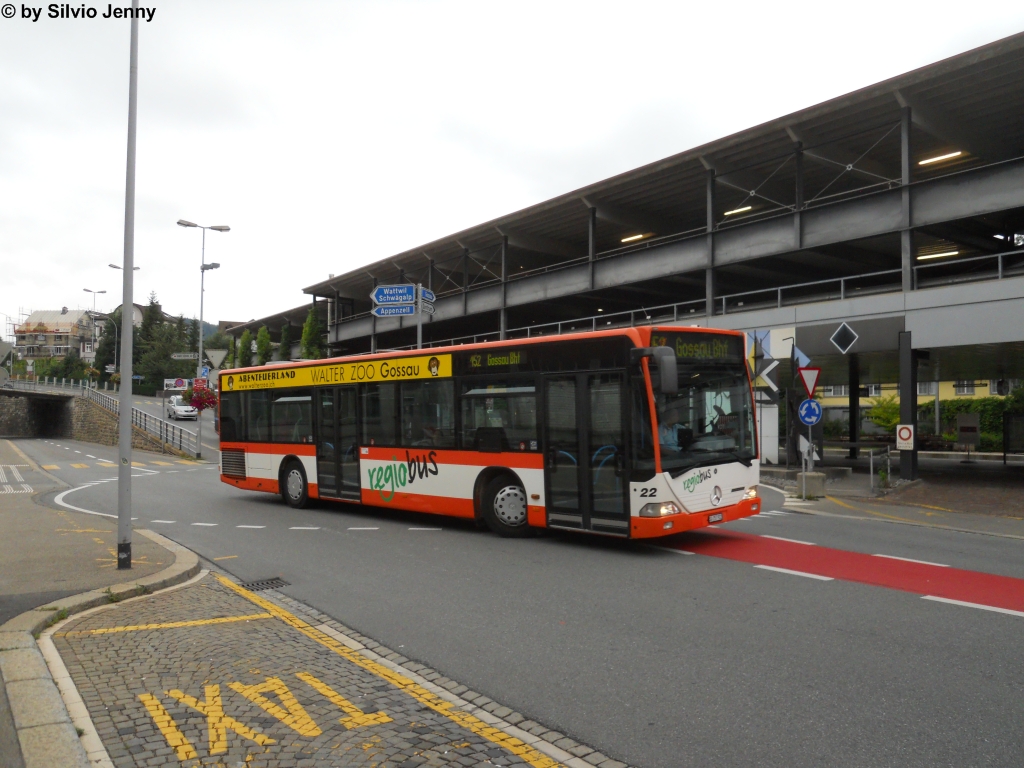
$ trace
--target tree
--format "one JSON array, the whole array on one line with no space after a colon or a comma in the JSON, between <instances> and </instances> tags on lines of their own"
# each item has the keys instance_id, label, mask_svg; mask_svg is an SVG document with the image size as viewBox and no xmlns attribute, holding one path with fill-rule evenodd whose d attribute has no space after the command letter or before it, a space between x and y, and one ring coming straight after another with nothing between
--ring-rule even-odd
<instances>
[{"instance_id":1,"label":"tree","mask_svg":"<svg viewBox=\"0 0 1024 768\"><path fill-rule=\"evenodd\" d=\"M143 311L143 317L140 332L140 341L144 344L151 340L156 329L164 323L162 310L158 302L156 292L151 292L149 299L149 303Z\"/></svg>"},{"instance_id":2,"label":"tree","mask_svg":"<svg viewBox=\"0 0 1024 768\"><path fill-rule=\"evenodd\" d=\"M280 340L280 344L278 352L278 359L282 361L286 361L290 360L291 340L291 331L290 324L286 321L281 329Z\"/></svg>"},{"instance_id":3,"label":"tree","mask_svg":"<svg viewBox=\"0 0 1024 768\"><path fill-rule=\"evenodd\" d=\"M189 378L195 374L195 362L189 361L172 360L172 354L183 351L187 341L179 337L175 325L163 324L154 328L152 338L148 343L134 372L143 376L146 382L161 388L164 378Z\"/></svg>"},{"instance_id":4,"label":"tree","mask_svg":"<svg viewBox=\"0 0 1024 768\"><path fill-rule=\"evenodd\" d=\"M246 329L236 345L235 351L236 363L235 367L247 367L252 365L252 352L251 348L253 339L250 331Z\"/></svg>"},{"instance_id":5,"label":"tree","mask_svg":"<svg viewBox=\"0 0 1024 768\"><path fill-rule=\"evenodd\" d=\"M867 414L867 418L875 424L881 427L888 433L895 434L896 427L900 422L900 405L896 394L874 398L871 402L872 406Z\"/></svg>"},{"instance_id":6,"label":"tree","mask_svg":"<svg viewBox=\"0 0 1024 768\"><path fill-rule=\"evenodd\" d=\"M115 348L115 342L119 342L119 332L122 316L120 310L115 310L104 322L96 351L95 365L99 370L104 371L107 365L116 365L121 351Z\"/></svg>"},{"instance_id":7,"label":"tree","mask_svg":"<svg viewBox=\"0 0 1024 768\"><path fill-rule=\"evenodd\" d=\"M268 328L265 324L258 331L256 338L256 349L257 365L264 366L271 360L273 353L273 348Z\"/></svg>"},{"instance_id":8,"label":"tree","mask_svg":"<svg viewBox=\"0 0 1024 768\"><path fill-rule=\"evenodd\" d=\"M320 323L319 317L316 312L315 306L311 306L303 327L301 339L301 347L300 356L305 359L321 359L323 356L322 343L322 329Z\"/></svg>"},{"instance_id":9,"label":"tree","mask_svg":"<svg viewBox=\"0 0 1024 768\"><path fill-rule=\"evenodd\" d=\"M232 337L228 337L228 342L226 346L228 350L228 353L222 365L223 370L235 367L235 360L236 340Z\"/></svg>"},{"instance_id":10,"label":"tree","mask_svg":"<svg viewBox=\"0 0 1024 768\"><path fill-rule=\"evenodd\" d=\"M185 337L187 344L188 351L194 353L198 353L199 335L199 323L197 319L193 318L189 321L185 334Z\"/></svg>"}]
</instances>

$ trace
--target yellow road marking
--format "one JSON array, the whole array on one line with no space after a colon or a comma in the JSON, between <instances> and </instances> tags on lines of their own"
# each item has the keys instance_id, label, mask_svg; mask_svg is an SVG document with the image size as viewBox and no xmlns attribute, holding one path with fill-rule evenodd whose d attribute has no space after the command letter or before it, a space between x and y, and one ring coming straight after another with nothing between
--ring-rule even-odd
<instances>
[{"instance_id":1,"label":"yellow road marking","mask_svg":"<svg viewBox=\"0 0 1024 768\"><path fill-rule=\"evenodd\" d=\"M257 705L269 714L276 718L303 736L312 738L321 735L321 730L280 678L268 677L265 682L247 686L237 682L229 683L229 687ZM275 693L285 708L280 707L261 694Z\"/></svg>"},{"instance_id":2,"label":"yellow road marking","mask_svg":"<svg viewBox=\"0 0 1024 768\"><path fill-rule=\"evenodd\" d=\"M336 653L356 665L383 679L407 693L425 706L447 717L455 723L506 749L536 768L554 768L561 764L518 739L457 708L454 704L434 694L409 678L363 656L280 607L218 574L218 581L241 596L254 603L311 639Z\"/></svg>"},{"instance_id":3,"label":"yellow road marking","mask_svg":"<svg viewBox=\"0 0 1024 768\"><path fill-rule=\"evenodd\" d=\"M89 465L84 463L76 463L69 465L73 468L79 469L88 468Z\"/></svg>"},{"instance_id":4,"label":"yellow road marking","mask_svg":"<svg viewBox=\"0 0 1024 768\"><path fill-rule=\"evenodd\" d=\"M205 701L201 702L179 690L166 691L168 695L206 716L208 729L209 749L211 755L227 752L227 730L230 729L244 738L250 739L261 746L277 743L272 739L253 730L224 713L220 693L220 685L205 685Z\"/></svg>"},{"instance_id":5,"label":"yellow road marking","mask_svg":"<svg viewBox=\"0 0 1024 768\"><path fill-rule=\"evenodd\" d=\"M921 521L887 514L857 507L841 501L831 496L824 497L834 503L842 507L855 511L871 515L905 522L920 523Z\"/></svg>"},{"instance_id":6,"label":"yellow road marking","mask_svg":"<svg viewBox=\"0 0 1024 768\"><path fill-rule=\"evenodd\" d=\"M130 464L134 467L143 467L146 465L145 464L141 462L136 462L134 461Z\"/></svg>"},{"instance_id":7,"label":"yellow road marking","mask_svg":"<svg viewBox=\"0 0 1024 768\"><path fill-rule=\"evenodd\" d=\"M56 636L80 636L106 634L122 632L199 626L247 621L274 617L269 612L248 615L197 620L146 624L94 629L90 630L74 630L66 632L55 633Z\"/></svg>"},{"instance_id":8,"label":"yellow road marking","mask_svg":"<svg viewBox=\"0 0 1024 768\"><path fill-rule=\"evenodd\" d=\"M170 746L176 750L177 758L181 761L198 758L198 754L193 746L180 730L175 722L157 698L149 694L140 694L139 698L145 707Z\"/></svg>"},{"instance_id":9,"label":"yellow road marking","mask_svg":"<svg viewBox=\"0 0 1024 768\"><path fill-rule=\"evenodd\" d=\"M348 729L371 725L381 724L392 722L392 718L380 711L367 714L336 692L325 683L308 673L296 673L297 677L311 686L347 715L338 721Z\"/></svg>"},{"instance_id":10,"label":"yellow road marking","mask_svg":"<svg viewBox=\"0 0 1024 768\"><path fill-rule=\"evenodd\" d=\"M237 558L239 556L233 555L231 556L225 556L213 558L214 561L218 561L222 560L231 559Z\"/></svg>"},{"instance_id":11,"label":"yellow road marking","mask_svg":"<svg viewBox=\"0 0 1024 768\"><path fill-rule=\"evenodd\" d=\"M173 466L173 464L169 462L157 461L151 461L150 463L155 465L164 466Z\"/></svg>"},{"instance_id":12,"label":"yellow road marking","mask_svg":"<svg viewBox=\"0 0 1024 768\"><path fill-rule=\"evenodd\" d=\"M58 470L60 469L59 465L54 465L50 464L52 465L44 465L41 467L45 470Z\"/></svg>"},{"instance_id":13,"label":"yellow road marking","mask_svg":"<svg viewBox=\"0 0 1024 768\"><path fill-rule=\"evenodd\" d=\"M193 465L197 462L182 460L177 460L176 463L180 464L189 465Z\"/></svg>"}]
</instances>

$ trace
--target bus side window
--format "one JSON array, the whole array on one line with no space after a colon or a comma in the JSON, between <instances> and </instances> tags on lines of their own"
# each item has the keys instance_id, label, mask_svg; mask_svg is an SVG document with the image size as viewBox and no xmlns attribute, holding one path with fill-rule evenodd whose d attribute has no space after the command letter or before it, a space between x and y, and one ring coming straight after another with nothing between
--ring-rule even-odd
<instances>
[{"instance_id":1,"label":"bus side window","mask_svg":"<svg viewBox=\"0 0 1024 768\"><path fill-rule=\"evenodd\" d=\"M270 442L270 391L252 391L247 394L247 426L248 440L256 442Z\"/></svg>"},{"instance_id":2,"label":"bus side window","mask_svg":"<svg viewBox=\"0 0 1024 768\"><path fill-rule=\"evenodd\" d=\"M462 398L462 448L470 450L490 450L534 451L538 450L535 388L532 381L516 382L499 382L466 385Z\"/></svg>"},{"instance_id":3,"label":"bus side window","mask_svg":"<svg viewBox=\"0 0 1024 768\"><path fill-rule=\"evenodd\" d=\"M312 443L312 404L310 391L306 389L286 389L275 391L272 396L272 437L274 442L295 443Z\"/></svg>"},{"instance_id":4,"label":"bus side window","mask_svg":"<svg viewBox=\"0 0 1024 768\"><path fill-rule=\"evenodd\" d=\"M243 413L243 392L222 392L220 399L220 409L221 439L225 441L240 441L245 440L245 435Z\"/></svg>"},{"instance_id":5,"label":"bus side window","mask_svg":"<svg viewBox=\"0 0 1024 768\"><path fill-rule=\"evenodd\" d=\"M364 384L361 391L363 423L362 445L376 445L393 446L398 445L396 403L397 387L396 383Z\"/></svg>"},{"instance_id":6,"label":"bus side window","mask_svg":"<svg viewBox=\"0 0 1024 768\"><path fill-rule=\"evenodd\" d=\"M402 445L408 446L439 447L454 447L454 382L450 380L440 381L427 380L401 383L402 403L402 414L401 431Z\"/></svg>"}]
</instances>

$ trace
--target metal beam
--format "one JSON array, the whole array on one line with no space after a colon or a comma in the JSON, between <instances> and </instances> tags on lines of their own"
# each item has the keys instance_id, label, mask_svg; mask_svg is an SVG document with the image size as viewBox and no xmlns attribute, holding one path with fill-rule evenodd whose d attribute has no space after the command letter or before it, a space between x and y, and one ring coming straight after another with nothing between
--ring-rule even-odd
<instances>
[{"instance_id":1,"label":"metal beam","mask_svg":"<svg viewBox=\"0 0 1024 768\"><path fill-rule=\"evenodd\" d=\"M905 105L901 112L901 179L902 183L901 198L902 217L901 230L901 245L902 287L903 291L908 292L914 290L913 277L913 231L911 227L912 221L912 202L910 185L913 180L912 174L913 170L912 137L911 127L912 119L911 108Z\"/></svg>"},{"instance_id":2,"label":"metal beam","mask_svg":"<svg viewBox=\"0 0 1024 768\"><path fill-rule=\"evenodd\" d=\"M678 231L679 225L657 214L600 201L590 197L583 197L579 199L601 219L628 228L638 230L638 233L652 232L664 235Z\"/></svg>"},{"instance_id":3,"label":"metal beam","mask_svg":"<svg viewBox=\"0 0 1024 768\"><path fill-rule=\"evenodd\" d=\"M792 126L787 126L785 130L790 139L802 146L802 151L805 156L813 158L831 168L839 166L848 167L848 172L876 182L893 178L891 171L887 172L884 166L869 158L859 156L834 142L828 143L811 132Z\"/></svg>"},{"instance_id":4,"label":"metal beam","mask_svg":"<svg viewBox=\"0 0 1024 768\"><path fill-rule=\"evenodd\" d=\"M504 227L494 228L504 237L508 238L509 245L517 248L564 257L568 259L579 257L583 255L579 247L567 242L532 234L510 230Z\"/></svg>"},{"instance_id":5,"label":"metal beam","mask_svg":"<svg viewBox=\"0 0 1024 768\"><path fill-rule=\"evenodd\" d=\"M992 161L1004 159L1015 156L1018 152L1012 147L1002 142L994 131L984 133L976 129L973 124L959 119L919 97L897 89L892 92L902 108L912 108L912 117L914 124L936 137L949 142L959 149L981 158Z\"/></svg>"}]
</instances>

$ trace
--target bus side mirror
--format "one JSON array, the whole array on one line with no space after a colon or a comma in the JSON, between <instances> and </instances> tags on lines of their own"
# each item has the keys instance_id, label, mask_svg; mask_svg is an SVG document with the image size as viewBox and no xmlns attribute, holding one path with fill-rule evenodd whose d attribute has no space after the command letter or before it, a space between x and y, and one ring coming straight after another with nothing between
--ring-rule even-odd
<instances>
[{"instance_id":1,"label":"bus side mirror","mask_svg":"<svg viewBox=\"0 0 1024 768\"><path fill-rule=\"evenodd\" d=\"M659 374L656 385L658 390L664 394L674 395L678 393L678 372L676 355L670 347L658 347L636 348L631 351L631 362L638 363L644 357L652 358L657 365Z\"/></svg>"}]
</instances>

